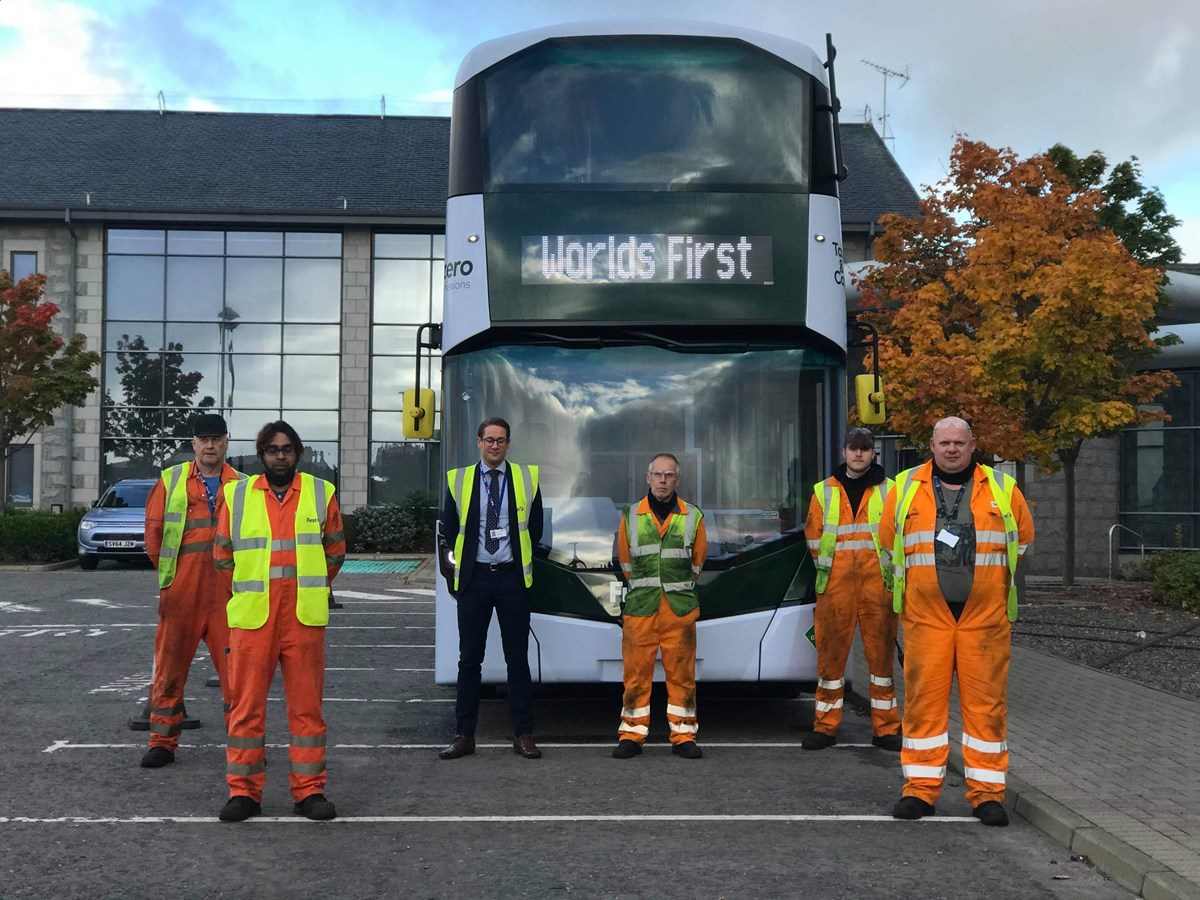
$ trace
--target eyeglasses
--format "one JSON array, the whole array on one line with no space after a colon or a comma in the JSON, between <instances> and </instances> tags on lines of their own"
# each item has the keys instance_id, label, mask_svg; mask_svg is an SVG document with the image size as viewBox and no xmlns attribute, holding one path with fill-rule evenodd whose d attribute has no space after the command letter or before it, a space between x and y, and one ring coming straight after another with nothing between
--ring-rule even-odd
<instances>
[{"instance_id":1,"label":"eyeglasses","mask_svg":"<svg viewBox=\"0 0 1200 900\"><path fill-rule=\"evenodd\" d=\"M680 476L675 472L667 472L651 471L648 473L651 478L671 480L676 479Z\"/></svg>"},{"instance_id":2,"label":"eyeglasses","mask_svg":"<svg viewBox=\"0 0 1200 900\"><path fill-rule=\"evenodd\" d=\"M491 446L502 446L508 443L508 438L494 437L485 437L480 439L481 443Z\"/></svg>"},{"instance_id":3,"label":"eyeglasses","mask_svg":"<svg viewBox=\"0 0 1200 900\"><path fill-rule=\"evenodd\" d=\"M295 447L291 444L282 446L269 445L263 449L264 455L268 457L282 457L294 455L296 451Z\"/></svg>"}]
</instances>

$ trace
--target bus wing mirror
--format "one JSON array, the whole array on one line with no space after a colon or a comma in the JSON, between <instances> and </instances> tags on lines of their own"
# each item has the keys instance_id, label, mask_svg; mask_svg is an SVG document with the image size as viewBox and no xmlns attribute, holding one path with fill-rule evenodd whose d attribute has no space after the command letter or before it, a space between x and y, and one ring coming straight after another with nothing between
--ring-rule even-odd
<instances>
[{"instance_id":1,"label":"bus wing mirror","mask_svg":"<svg viewBox=\"0 0 1200 900\"><path fill-rule=\"evenodd\" d=\"M886 418L886 413L882 381L879 377L872 374L861 374L855 377L855 384L857 408L860 421L865 425L878 425L883 424Z\"/></svg>"},{"instance_id":2,"label":"bus wing mirror","mask_svg":"<svg viewBox=\"0 0 1200 900\"><path fill-rule=\"evenodd\" d=\"M416 439L429 439L433 437L434 430L435 406L434 391L430 389L406 389L403 393L403 434L405 438Z\"/></svg>"}]
</instances>

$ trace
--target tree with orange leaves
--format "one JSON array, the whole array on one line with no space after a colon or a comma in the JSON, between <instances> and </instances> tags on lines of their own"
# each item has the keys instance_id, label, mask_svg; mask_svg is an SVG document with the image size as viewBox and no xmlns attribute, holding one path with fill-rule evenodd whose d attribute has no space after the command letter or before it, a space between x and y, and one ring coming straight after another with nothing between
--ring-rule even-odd
<instances>
[{"instance_id":1,"label":"tree with orange leaves","mask_svg":"<svg viewBox=\"0 0 1200 900\"><path fill-rule=\"evenodd\" d=\"M1164 412L1146 407L1178 381L1171 372L1138 370L1159 351L1150 335L1163 271L1139 263L1097 217L1105 197L1098 191L1077 191L1044 154L1020 160L1010 149L998 149L960 137L953 148L949 176L925 194L918 217L884 216L885 233L874 244L877 263L861 279L862 304L880 334L879 355L887 386L890 427L916 441L926 441L936 420L958 414L973 423L982 453L1020 462L1029 459L1046 472L1064 470L1066 485L1066 544L1063 584L1074 583L1074 467L1085 439L1114 435L1125 427L1164 418Z\"/></svg>"},{"instance_id":2,"label":"tree with orange leaves","mask_svg":"<svg viewBox=\"0 0 1200 900\"><path fill-rule=\"evenodd\" d=\"M60 308L44 299L45 275L30 275L14 285L10 273L0 268L0 504L8 496L7 461L14 444L23 436L22 447L38 428L53 423L55 410L64 405L80 405L99 383L92 370L101 361L98 353L86 350L84 335L75 335L68 343L53 329L52 321Z\"/></svg>"}]
</instances>

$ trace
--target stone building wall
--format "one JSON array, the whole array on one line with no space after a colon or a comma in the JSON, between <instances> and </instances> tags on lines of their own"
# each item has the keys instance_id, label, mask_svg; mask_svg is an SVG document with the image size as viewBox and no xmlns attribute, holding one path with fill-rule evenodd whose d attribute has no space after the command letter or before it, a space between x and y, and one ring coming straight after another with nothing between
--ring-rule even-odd
<instances>
[{"instance_id":1,"label":"stone building wall","mask_svg":"<svg viewBox=\"0 0 1200 900\"><path fill-rule=\"evenodd\" d=\"M371 231L367 228L346 228L343 237L343 249L341 367L339 503L344 511L349 512L368 503L369 450L370 346L371 296Z\"/></svg>"}]
</instances>

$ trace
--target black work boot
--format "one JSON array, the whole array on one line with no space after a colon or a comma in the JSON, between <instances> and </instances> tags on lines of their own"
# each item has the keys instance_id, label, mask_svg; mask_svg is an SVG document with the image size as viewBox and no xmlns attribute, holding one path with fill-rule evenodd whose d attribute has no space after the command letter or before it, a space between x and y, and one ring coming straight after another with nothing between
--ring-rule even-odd
<instances>
[{"instance_id":1,"label":"black work boot","mask_svg":"<svg viewBox=\"0 0 1200 900\"><path fill-rule=\"evenodd\" d=\"M261 805L248 796L238 795L230 798L218 814L221 822L239 822L261 814Z\"/></svg>"},{"instance_id":2,"label":"black work boot","mask_svg":"<svg viewBox=\"0 0 1200 900\"><path fill-rule=\"evenodd\" d=\"M143 756L140 762L140 766L144 768L159 768L175 762L174 752L163 747L151 747Z\"/></svg>"},{"instance_id":3,"label":"black work boot","mask_svg":"<svg viewBox=\"0 0 1200 900\"><path fill-rule=\"evenodd\" d=\"M919 798L911 796L904 796L895 805L892 812L893 818L909 820L915 820L935 814L935 807Z\"/></svg>"},{"instance_id":4,"label":"black work boot","mask_svg":"<svg viewBox=\"0 0 1200 900\"><path fill-rule=\"evenodd\" d=\"M617 746L612 752L612 757L618 759L628 759L641 754L643 749L641 744L635 741L627 739L621 739Z\"/></svg>"},{"instance_id":5,"label":"black work boot","mask_svg":"<svg viewBox=\"0 0 1200 900\"><path fill-rule=\"evenodd\" d=\"M1009 819L1006 811L1002 804L996 801L986 801L973 808L973 815L981 821L983 825L994 827L1006 827L1009 823Z\"/></svg>"}]
</instances>

